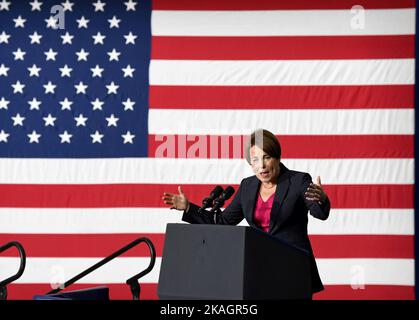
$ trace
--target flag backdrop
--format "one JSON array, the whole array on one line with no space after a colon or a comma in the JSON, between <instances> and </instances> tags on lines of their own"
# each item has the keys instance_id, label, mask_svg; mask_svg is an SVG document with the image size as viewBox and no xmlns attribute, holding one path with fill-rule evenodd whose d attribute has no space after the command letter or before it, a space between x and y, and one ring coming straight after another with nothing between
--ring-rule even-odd
<instances>
[{"instance_id":1,"label":"flag backdrop","mask_svg":"<svg viewBox=\"0 0 419 320\"><path fill-rule=\"evenodd\" d=\"M50 1L0 0L0 244L13 240L21 241L28 255L26 270L22 277L9 287L9 299L31 299L33 295L47 293L53 284L63 282L139 236L148 236L155 244L158 256L154 270L142 279L142 298L155 300L166 224L180 222L181 213L165 208L161 201L163 191L175 192L180 184L191 201L199 203L216 184L237 186L243 178L252 174L242 155L244 138L255 128L265 128L277 134L282 145L284 164L291 169L309 172L313 178L320 176L332 203L332 210L328 221L309 219L309 232L325 291L316 295L314 299L413 299L415 287L414 232L414 156L415 2L410 0L314 1L232 0L80 1ZM107 284L113 299L131 298L125 280L148 266L148 253L145 246L131 251L73 285L72 289ZM16 253L7 251L0 258L0 279L10 275L19 267Z\"/></svg>"}]
</instances>

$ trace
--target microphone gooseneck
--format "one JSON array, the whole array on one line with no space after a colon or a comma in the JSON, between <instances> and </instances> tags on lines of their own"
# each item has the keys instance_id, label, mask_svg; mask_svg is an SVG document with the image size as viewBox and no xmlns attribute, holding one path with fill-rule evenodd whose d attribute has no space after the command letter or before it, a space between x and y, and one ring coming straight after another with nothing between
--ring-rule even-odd
<instances>
[{"instance_id":1,"label":"microphone gooseneck","mask_svg":"<svg viewBox=\"0 0 419 320\"><path fill-rule=\"evenodd\" d=\"M201 213L207 208L212 207L213 205L213 201L220 196L223 192L224 191L222 187L218 185L212 190L212 191L209 196L210 197L204 198L203 202L202 200L202 205L199 209L198 212Z\"/></svg>"}]
</instances>

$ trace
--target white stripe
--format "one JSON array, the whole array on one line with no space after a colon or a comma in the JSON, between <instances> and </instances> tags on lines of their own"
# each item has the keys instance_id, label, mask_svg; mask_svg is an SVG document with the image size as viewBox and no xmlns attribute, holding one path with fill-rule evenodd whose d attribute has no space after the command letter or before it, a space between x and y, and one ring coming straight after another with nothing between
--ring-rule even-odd
<instances>
[{"instance_id":1,"label":"white stripe","mask_svg":"<svg viewBox=\"0 0 419 320\"><path fill-rule=\"evenodd\" d=\"M406 285L408 286L415 285L414 277L415 271L413 259L316 259L318 265L320 276L325 285L332 285L345 284L352 285L353 288L359 288L363 285Z\"/></svg>"},{"instance_id":2,"label":"white stripe","mask_svg":"<svg viewBox=\"0 0 419 320\"><path fill-rule=\"evenodd\" d=\"M136 208L128 209L124 208L112 209L17 209L1 208L0 213L0 233L13 234L13 233L32 234L105 234L126 233L147 234L151 233L164 234L168 223L182 223L182 212L163 208ZM414 209L332 209L328 220L323 221L310 217L308 228L309 234L335 235L346 234L367 234L414 235ZM247 220L243 220L239 225L248 226Z\"/></svg>"},{"instance_id":3,"label":"white stripe","mask_svg":"<svg viewBox=\"0 0 419 320\"><path fill-rule=\"evenodd\" d=\"M152 35L185 36L257 36L328 35L384 35L415 34L415 9L366 10L362 12L351 12L349 6L347 10L314 10L228 11L153 11L151 20L152 26Z\"/></svg>"},{"instance_id":4,"label":"white stripe","mask_svg":"<svg viewBox=\"0 0 419 320\"><path fill-rule=\"evenodd\" d=\"M383 134L414 134L414 109L343 109L335 110L331 109L303 110L296 109L290 110L194 110L162 109L149 109L149 134L163 135L174 134L192 135L196 134L207 135L232 135L249 134L257 128L263 128L284 135L320 135Z\"/></svg>"},{"instance_id":5,"label":"white stripe","mask_svg":"<svg viewBox=\"0 0 419 320\"><path fill-rule=\"evenodd\" d=\"M322 281L325 285L342 284L358 285L362 284L391 285L414 285L414 259L316 259ZM28 258L25 273L14 283L62 283L99 261L101 258ZM117 258L80 280L76 283L108 284L113 283L123 283L130 277L144 269L148 266L149 258ZM15 273L19 265L19 258L0 258L0 278L4 278ZM157 283L160 270L161 258L157 258L155 266L151 273L140 279L142 283Z\"/></svg>"},{"instance_id":6,"label":"white stripe","mask_svg":"<svg viewBox=\"0 0 419 320\"><path fill-rule=\"evenodd\" d=\"M281 85L370 85L414 84L415 74L414 59L385 59L381 60L309 60L257 61L226 61L176 60L152 60L150 64L150 85L202 85L224 86Z\"/></svg>"},{"instance_id":7,"label":"white stripe","mask_svg":"<svg viewBox=\"0 0 419 320\"><path fill-rule=\"evenodd\" d=\"M46 283L50 284L63 283L103 259L99 257L97 258L27 258L26 263L26 267L22 277L13 283ZM100 284L123 283L129 278L139 273L148 267L150 260L148 257L126 257L122 258L116 258L75 283L89 283ZM15 273L19 266L20 258L0 258L0 280ZM154 283L158 282L161 258L156 258L155 265L152 271L139 280L143 283Z\"/></svg>"},{"instance_id":8,"label":"white stripe","mask_svg":"<svg viewBox=\"0 0 419 320\"><path fill-rule=\"evenodd\" d=\"M0 208L0 233L54 234L90 234L135 233L139 234L150 233L166 233L166 223L181 223L182 212L163 208L130 208L84 209L80 208L74 209L65 209L51 208L53 209L38 208L22 209Z\"/></svg>"},{"instance_id":9,"label":"white stripe","mask_svg":"<svg viewBox=\"0 0 419 320\"><path fill-rule=\"evenodd\" d=\"M0 162L0 183L13 184L27 183L32 184L87 184L136 183L169 184L237 184L245 177L253 175L250 165L244 159L180 159L152 158L100 159L10 159L2 158ZM282 162L290 169L311 173L312 177L321 176L324 184L414 184L414 159L286 159Z\"/></svg>"},{"instance_id":10,"label":"white stripe","mask_svg":"<svg viewBox=\"0 0 419 320\"><path fill-rule=\"evenodd\" d=\"M329 235L358 234L378 235L382 234L391 235L414 235L414 209L332 209L328 218L325 222L310 216L308 227L309 234Z\"/></svg>"}]
</instances>

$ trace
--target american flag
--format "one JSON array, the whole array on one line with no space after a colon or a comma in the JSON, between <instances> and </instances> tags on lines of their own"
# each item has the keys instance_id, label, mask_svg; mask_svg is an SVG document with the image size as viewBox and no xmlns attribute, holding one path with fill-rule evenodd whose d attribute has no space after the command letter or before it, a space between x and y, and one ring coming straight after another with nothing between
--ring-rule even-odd
<instances>
[{"instance_id":1,"label":"american flag","mask_svg":"<svg viewBox=\"0 0 419 320\"><path fill-rule=\"evenodd\" d=\"M253 173L243 158L244 139L253 129L264 128L277 134L283 149L283 162L287 167L321 177L333 206L328 221L309 220L309 232L325 291L315 295L314 299L413 299L415 287L414 232L414 156L415 2L408 0L313 1L235 0L76 1L0 0L0 244L13 240L21 242L28 254L26 272L9 289L9 299L31 299L34 295L48 292L52 285L65 281L139 236L147 236L155 243L158 256L154 270L141 280L143 299L157 299L157 287L166 223L179 223L182 213L167 209L160 200L164 191L175 192L180 184L190 200L198 204L216 184L237 186L241 179ZM123 282L149 265L148 250L144 247L129 252L70 287L74 289L102 285L110 286L111 299L130 299L129 289ZM0 257L0 280L16 271L19 261L12 252Z\"/></svg>"}]
</instances>

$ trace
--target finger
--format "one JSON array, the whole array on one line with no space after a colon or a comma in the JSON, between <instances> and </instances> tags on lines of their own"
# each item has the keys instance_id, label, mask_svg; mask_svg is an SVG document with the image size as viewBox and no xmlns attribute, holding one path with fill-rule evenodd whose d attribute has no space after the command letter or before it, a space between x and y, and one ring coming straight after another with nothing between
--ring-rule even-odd
<instances>
[{"instance_id":1,"label":"finger","mask_svg":"<svg viewBox=\"0 0 419 320\"><path fill-rule=\"evenodd\" d=\"M320 196L322 195L322 191L314 189L309 188L306 192L316 194Z\"/></svg>"},{"instance_id":2,"label":"finger","mask_svg":"<svg viewBox=\"0 0 419 320\"><path fill-rule=\"evenodd\" d=\"M317 176L317 185L320 186L321 186L321 180L320 176Z\"/></svg>"},{"instance_id":3,"label":"finger","mask_svg":"<svg viewBox=\"0 0 419 320\"><path fill-rule=\"evenodd\" d=\"M181 187L182 186L178 186L178 190L180 195L184 195L184 193Z\"/></svg>"},{"instance_id":4,"label":"finger","mask_svg":"<svg viewBox=\"0 0 419 320\"><path fill-rule=\"evenodd\" d=\"M167 196L173 197L175 195L170 193L164 192L164 194L162 195Z\"/></svg>"},{"instance_id":5,"label":"finger","mask_svg":"<svg viewBox=\"0 0 419 320\"><path fill-rule=\"evenodd\" d=\"M311 188L319 190L324 190L321 188L323 187L312 183L309 185L309 188Z\"/></svg>"},{"instance_id":6,"label":"finger","mask_svg":"<svg viewBox=\"0 0 419 320\"><path fill-rule=\"evenodd\" d=\"M316 195L308 194L304 196L307 198L319 200L322 198Z\"/></svg>"},{"instance_id":7,"label":"finger","mask_svg":"<svg viewBox=\"0 0 419 320\"><path fill-rule=\"evenodd\" d=\"M318 199L309 197L306 197L306 200L311 201L318 201Z\"/></svg>"},{"instance_id":8,"label":"finger","mask_svg":"<svg viewBox=\"0 0 419 320\"><path fill-rule=\"evenodd\" d=\"M317 195L313 193L307 193L306 192L305 197L315 198L319 198L320 200L320 196Z\"/></svg>"},{"instance_id":9,"label":"finger","mask_svg":"<svg viewBox=\"0 0 419 320\"><path fill-rule=\"evenodd\" d=\"M163 197L163 200L168 201L173 201L174 199L174 197L170 197L167 196Z\"/></svg>"},{"instance_id":10,"label":"finger","mask_svg":"<svg viewBox=\"0 0 419 320\"><path fill-rule=\"evenodd\" d=\"M174 203L171 201L164 201L165 204L169 205L173 205Z\"/></svg>"}]
</instances>

